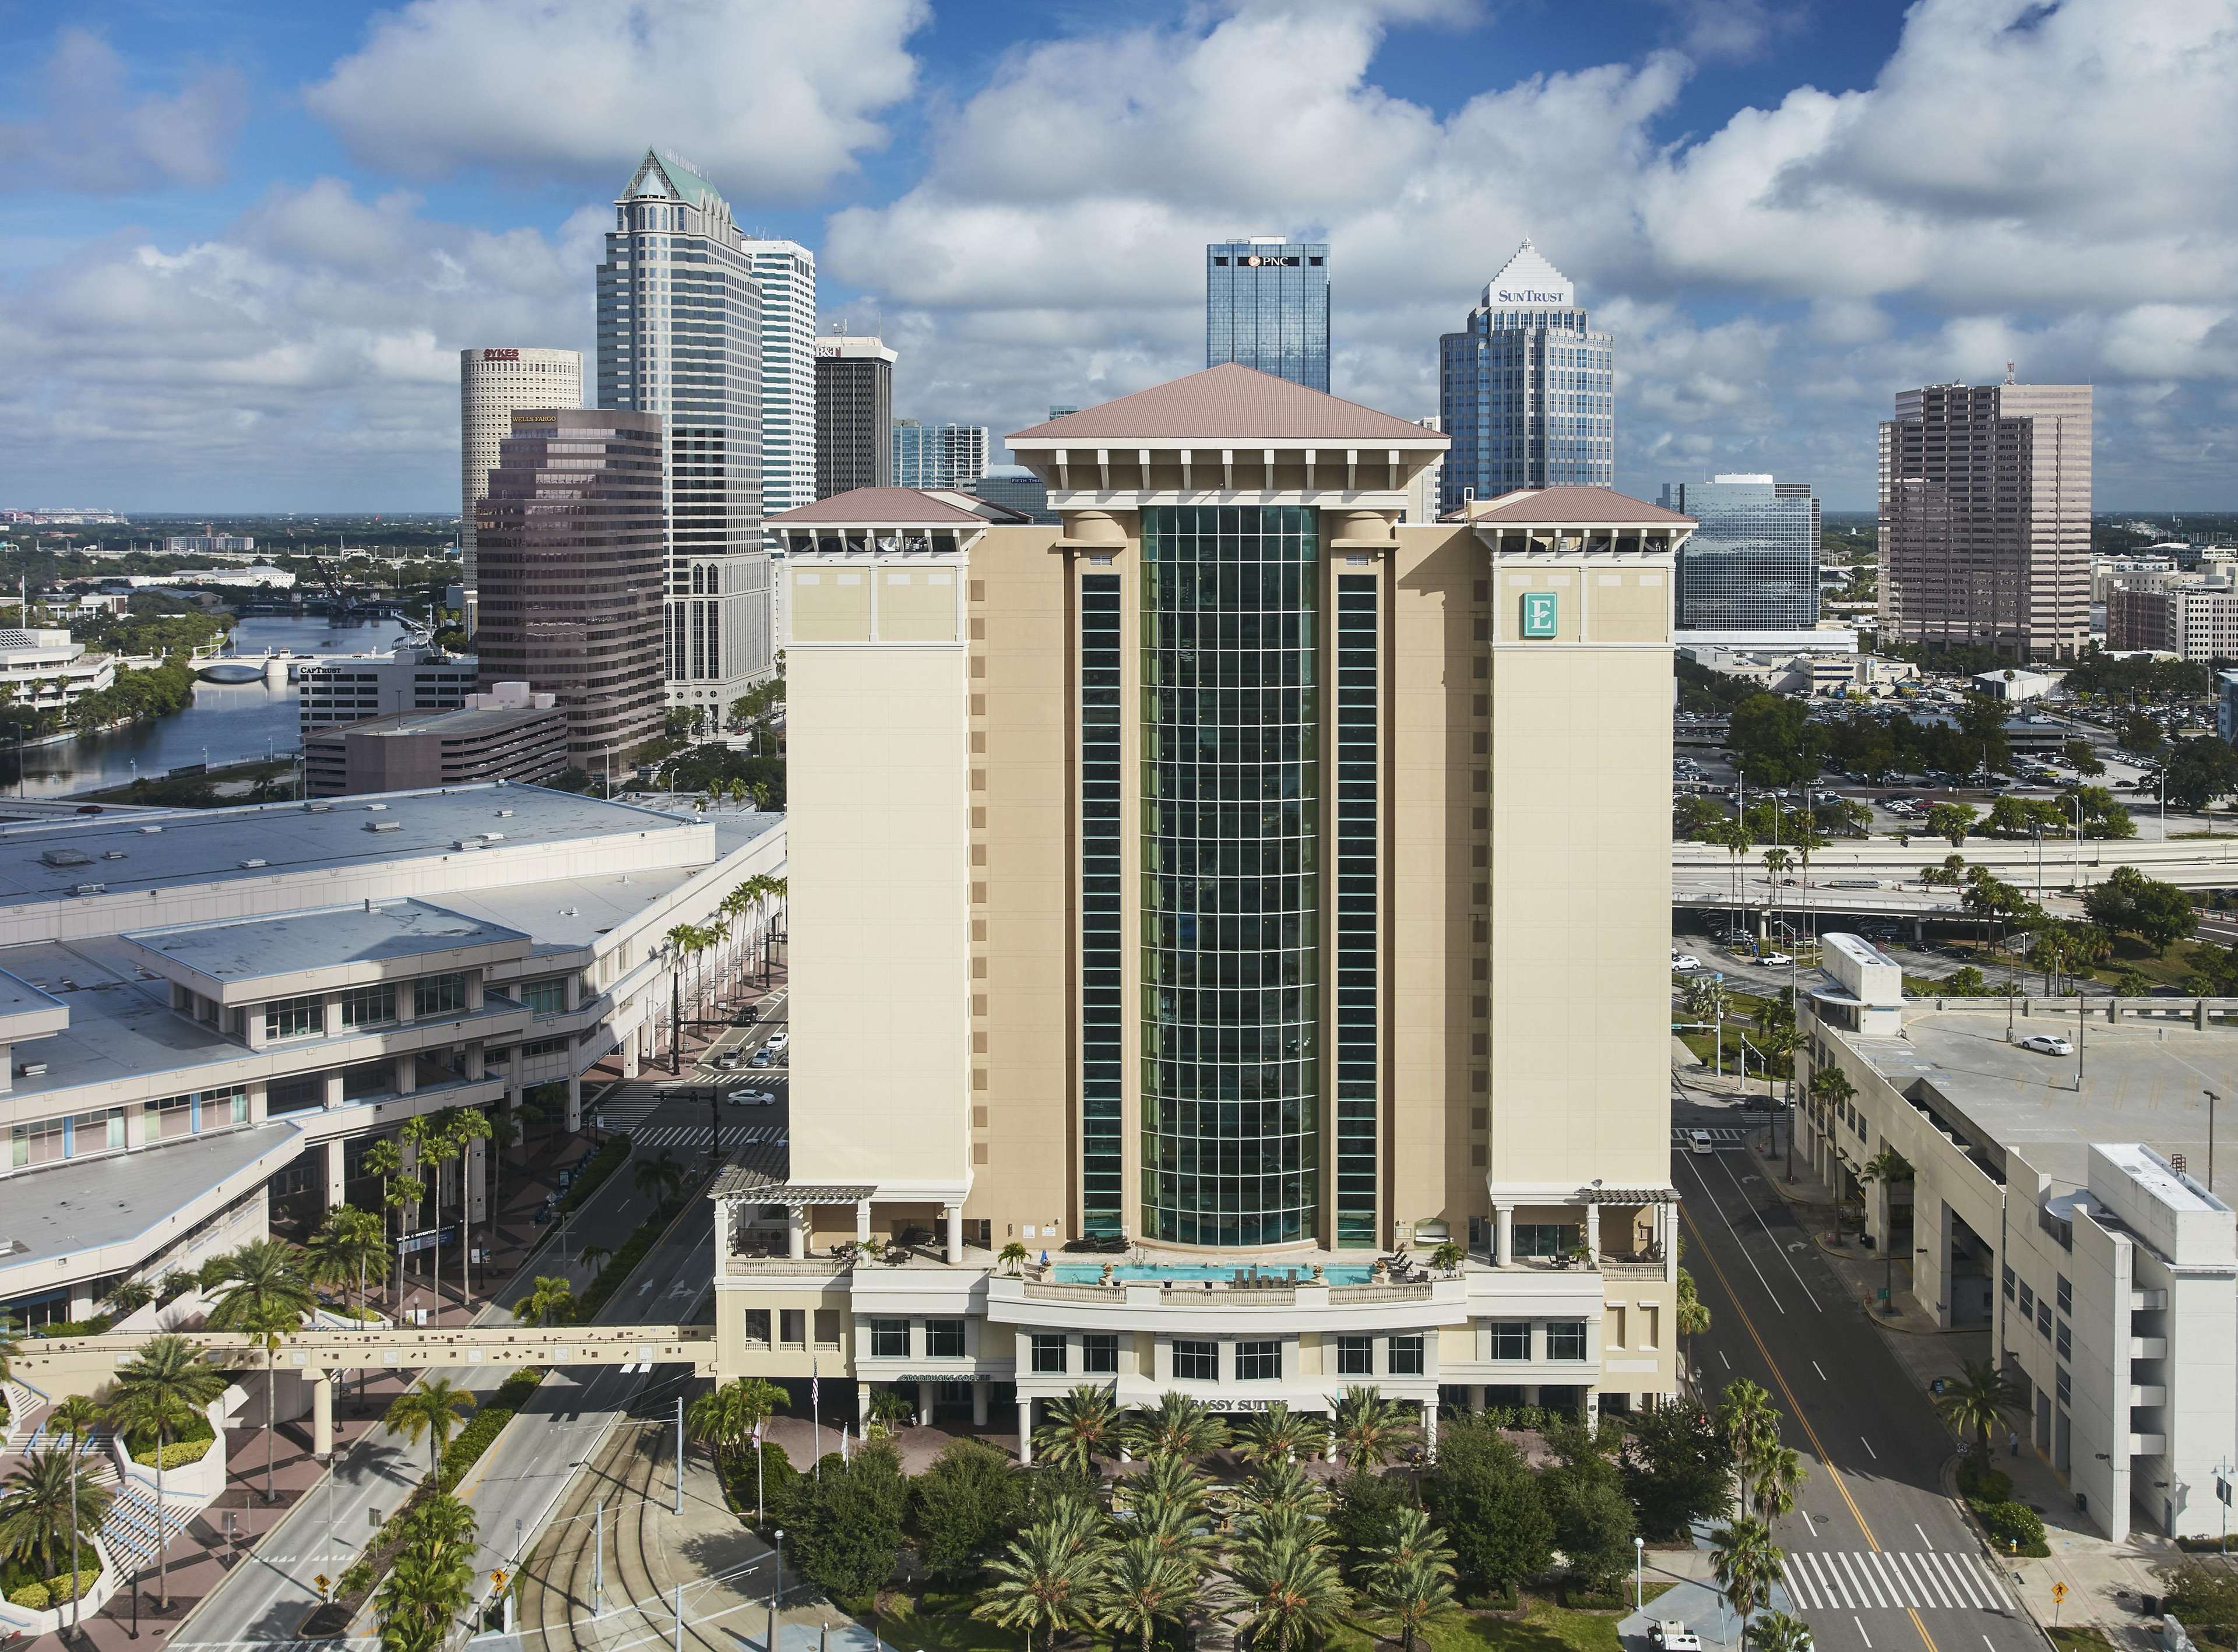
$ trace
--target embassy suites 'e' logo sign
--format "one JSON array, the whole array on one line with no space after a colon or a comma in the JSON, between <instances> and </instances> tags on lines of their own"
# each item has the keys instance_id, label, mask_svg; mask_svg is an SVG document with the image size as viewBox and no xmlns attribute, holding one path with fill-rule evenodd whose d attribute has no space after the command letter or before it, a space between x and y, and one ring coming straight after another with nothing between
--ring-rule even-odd
<instances>
[{"instance_id":1,"label":"embassy suites 'e' logo sign","mask_svg":"<svg viewBox=\"0 0 2238 1652\"><path fill-rule=\"evenodd\" d=\"M1555 638L1558 633L1558 599L1556 591L1549 590L1533 590L1521 593L1520 634L1526 639Z\"/></svg>"}]
</instances>

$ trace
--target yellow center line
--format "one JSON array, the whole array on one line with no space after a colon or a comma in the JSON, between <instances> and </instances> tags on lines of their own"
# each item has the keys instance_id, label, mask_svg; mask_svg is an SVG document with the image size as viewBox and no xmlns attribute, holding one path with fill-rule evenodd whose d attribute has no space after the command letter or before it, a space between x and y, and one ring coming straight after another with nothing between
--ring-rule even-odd
<instances>
[{"instance_id":1,"label":"yellow center line","mask_svg":"<svg viewBox=\"0 0 2238 1652\"><path fill-rule=\"evenodd\" d=\"M1874 1553L1885 1553L1804 1411L1798 1398L1712 1253L1700 1229L1683 1203L1680 1207L1681 1219L1689 1233L1695 1239L1697 1250L1711 1268L1791 1409L1792 1415L1806 1434L1824 1470ZM1915 1608L1906 1607L1906 1611L1928 1652L1940 1652Z\"/></svg>"}]
</instances>

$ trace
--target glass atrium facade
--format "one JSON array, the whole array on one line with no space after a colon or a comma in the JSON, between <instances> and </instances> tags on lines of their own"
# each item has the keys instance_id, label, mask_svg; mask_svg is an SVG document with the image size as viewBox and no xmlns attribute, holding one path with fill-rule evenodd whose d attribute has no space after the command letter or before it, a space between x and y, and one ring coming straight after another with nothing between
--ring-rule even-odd
<instances>
[{"instance_id":1,"label":"glass atrium facade","mask_svg":"<svg viewBox=\"0 0 2238 1652\"><path fill-rule=\"evenodd\" d=\"M1679 554L1676 624L1683 631L1794 631L1812 629L1819 619L1818 506L1807 485L1779 483L1769 475L1727 475L1705 480L1665 483L1660 499L1665 507L1694 518L1699 525Z\"/></svg>"},{"instance_id":2,"label":"glass atrium facade","mask_svg":"<svg viewBox=\"0 0 2238 1652\"><path fill-rule=\"evenodd\" d=\"M1317 512L1302 507L1216 506L1147 508L1142 531L1142 1239L1182 1245L1248 1246L1311 1241L1319 1232L1320 955L1318 594L1321 574Z\"/></svg>"},{"instance_id":3,"label":"glass atrium facade","mask_svg":"<svg viewBox=\"0 0 2238 1652\"><path fill-rule=\"evenodd\" d=\"M1207 367L1235 362L1324 393L1329 390L1329 299L1327 244L1262 240L1213 244L1207 248Z\"/></svg>"}]
</instances>

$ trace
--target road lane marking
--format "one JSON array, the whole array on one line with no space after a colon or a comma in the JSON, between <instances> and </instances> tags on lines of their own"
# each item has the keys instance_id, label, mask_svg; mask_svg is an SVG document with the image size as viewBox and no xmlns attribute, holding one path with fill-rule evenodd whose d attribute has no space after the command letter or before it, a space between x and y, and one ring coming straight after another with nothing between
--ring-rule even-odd
<instances>
[{"instance_id":1,"label":"road lane marking","mask_svg":"<svg viewBox=\"0 0 2238 1652\"><path fill-rule=\"evenodd\" d=\"M2005 1589L2002 1569L1992 1561L1980 1562L2003 1611L2010 1613L2015 1610L2013 1600Z\"/></svg>"},{"instance_id":2,"label":"road lane marking","mask_svg":"<svg viewBox=\"0 0 2238 1652\"><path fill-rule=\"evenodd\" d=\"M1859 1438L1871 1457L1877 1461L1877 1454L1870 1444L1864 1436L1860 1435Z\"/></svg>"},{"instance_id":3,"label":"road lane marking","mask_svg":"<svg viewBox=\"0 0 2238 1652\"><path fill-rule=\"evenodd\" d=\"M1827 1380L1825 1373L1814 1358L1810 1362L1822 1381Z\"/></svg>"},{"instance_id":4,"label":"road lane marking","mask_svg":"<svg viewBox=\"0 0 2238 1652\"><path fill-rule=\"evenodd\" d=\"M1892 1602L1900 1604L1904 1603L1901 1581L1891 1563L1892 1557L1887 1554L1876 1551L1870 1557L1880 1582L1884 1585Z\"/></svg>"},{"instance_id":5,"label":"road lane marking","mask_svg":"<svg viewBox=\"0 0 2238 1652\"><path fill-rule=\"evenodd\" d=\"M1823 1308L1796 1267L1791 1257L1771 1233L1762 1211L1747 1194L1745 1189L1727 1160L1721 1157L1717 1160L1742 1196L1751 1215L1754 1217L1768 1241L1771 1243L1815 1311L1823 1312Z\"/></svg>"},{"instance_id":6,"label":"road lane marking","mask_svg":"<svg viewBox=\"0 0 2238 1652\"><path fill-rule=\"evenodd\" d=\"M1801 1510L1802 1516L1805 1520L1806 1527L1811 1537L1815 1540L1818 1536L1814 1521L1807 1510Z\"/></svg>"},{"instance_id":7,"label":"road lane marking","mask_svg":"<svg viewBox=\"0 0 2238 1652\"><path fill-rule=\"evenodd\" d=\"M1877 1607L1887 1607L1896 1603L1885 1597L1879 1587L1866 1555L1859 1554L1853 1556L1844 1554L1844 1564L1853 1568L1863 1583L1863 1593L1868 1603Z\"/></svg>"},{"instance_id":8,"label":"road lane marking","mask_svg":"<svg viewBox=\"0 0 2238 1652\"><path fill-rule=\"evenodd\" d=\"M1988 1609L1990 1602L1970 1569L1961 1563L1963 1556L1937 1556L1938 1561L1948 1565L1969 1600L1983 1609Z\"/></svg>"},{"instance_id":9,"label":"road lane marking","mask_svg":"<svg viewBox=\"0 0 2238 1652\"><path fill-rule=\"evenodd\" d=\"M1938 1556L1930 1555L1922 1558L1922 1568L1929 1578L1933 1589L1932 1598L1936 1603L1955 1607L1959 1603L1957 1596L1948 1579L1941 1573L1936 1563Z\"/></svg>"},{"instance_id":10,"label":"road lane marking","mask_svg":"<svg viewBox=\"0 0 2238 1652\"><path fill-rule=\"evenodd\" d=\"M1732 1369L1729 1359L1720 1349L1718 1355L1726 1370L1730 1371Z\"/></svg>"},{"instance_id":11,"label":"road lane marking","mask_svg":"<svg viewBox=\"0 0 2238 1652\"><path fill-rule=\"evenodd\" d=\"M1919 1523L1915 1522L1915 1529L1921 1536L1923 1549L1930 1551L1934 1550L1935 1546Z\"/></svg>"},{"instance_id":12,"label":"road lane marking","mask_svg":"<svg viewBox=\"0 0 2238 1652\"><path fill-rule=\"evenodd\" d=\"M1865 1646L1867 1652L1871 1652L1872 1644L1860 1619L1853 1617L1853 1622L1856 1625L1859 1637Z\"/></svg>"},{"instance_id":13,"label":"road lane marking","mask_svg":"<svg viewBox=\"0 0 2238 1652\"><path fill-rule=\"evenodd\" d=\"M1904 1570L1910 1582L1910 1591L1923 1600L1932 1603L1933 1596L1923 1581L1924 1563L1907 1555L1898 1556Z\"/></svg>"},{"instance_id":14,"label":"road lane marking","mask_svg":"<svg viewBox=\"0 0 2238 1652\"><path fill-rule=\"evenodd\" d=\"M1803 1569L1798 1564L1791 1564L1785 1570L1783 1580L1784 1587L1799 1609L1806 1611L1811 1609L1811 1603L1804 1587ZM1790 1562L1799 1560L1799 1556L1791 1554Z\"/></svg>"},{"instance_id":15,"label":"road lane marking","mask_svg":"<svg viewBox=\"0 0 2238 1652\"><path fill-rule=\"evenodd\" d=\"M1704 1194L1734 1238L1737 1248L1755 1274L1775 1309L1784 1316L1786 1312L1742 1241L1729 1216L1711 1192L1705 1179L1696 1170L1694 1175ZM1738 1305L1738 1298L1735 1294L1733 1298ZM1729 1295L1731 1288L1728 1285Z\"/></svg>"},{"instance_id":16,"label":"road lane marking","mask_svg":"<svg viewBox=\"0 0 2238 1652\"><path fill-rule=\"evenodd\" d=\"M1702 1235L1699 1226L1682 1201L1679 1212L1683 1226L1692 1233L1698 1251L1724 1290L1781 1392L1786 1397L1797 1422L1809 1438L1827 1475L1859 1526L1869 1544L1877 1549L1881 1546L1849 1491L1847 1486L1753 1321ZM1928 1652L1941 1652L1922 1621L1914 1610L1910 1614L1914 1629Z\"/></svg>"}]
</instances>

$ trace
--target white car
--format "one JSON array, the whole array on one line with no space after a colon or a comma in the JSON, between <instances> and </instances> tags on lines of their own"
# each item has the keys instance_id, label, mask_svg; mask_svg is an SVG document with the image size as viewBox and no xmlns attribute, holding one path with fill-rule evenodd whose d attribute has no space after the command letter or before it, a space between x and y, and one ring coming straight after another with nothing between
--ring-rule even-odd
<instances>
[{"instance_id":1,"label":"white car","mask_svg":"<svg viewBox=\"0 0 2238 1652\"><path fill-rule=\"evenodd\" d=\"M741 1089L729 1092L725 1099L730 1106L762 1107L775 1106L777 1099L772 1092Z\"/></svg>"},{"instance_id":2,"label":"white car","mask_svg":"<svg viewBox=\"0 0 2238 1652\"><path fill-rule=\"evenodd\" d=\"M1673 950L1671 959L1671 968L1673 972L1688 973L1700 970L1703 967L1700 959L1695 955Z\"/></svg>"},{"instance_id":3,"label":"white car","mask_svg":"<svg viewBox=\"0 0 2238 1652\"><path fill-rule=\"evenodd\" d=\"M725 1070L734 1069L739 1067L744 1058L743 1051L736 1046L722 1050L716 1058L716 1064L718 1068Z\"/></svg>"},{"instance_id":4,"label":"white car","mask_svg":"<svg viewBox=\"0 0 2238 1652\"><path fill-rule=\"evenodd\" d=\"M1705 1155L1714 1153L1714 1146L1709 1130L1702 1128L1695 1128L1689 1131L1687 1139L1690 1152L1694 1154Z\"/></svg>"},{"instance_id":5,"label":"white car","mask_svg":"<svg viewBox=\"0 0 2238 1652\"><path fill-rule=\"evenodd\" d=\"M2074 1047L2071 1041L2063 1036L2049 1034L2035 1034L2019 1040L2019 1048L2059 1057L2067 1057L2074 1054Z\"/></svg>"},{"instance_id":6,"label":"white car","mask_svg":"<svg viewBox=\"0 0 2238 1652\"><path fill-rule=\"evenodd\" d=\"M1772 951L1762 955L1754 961L1760 966L1767 968L1787 968L1793 964L1794 961L1791 955L1783 952Z\"/></svg>"},{"instance_id":7,"label":"white car","mask_svg":"<svg viewBox=\"0 0 2238 1652\"><path fill-rule=\"evenodd\" d=\"M789 1033L781 1029L772 1034L762 1047L772 1053L782 1053L789 1045Z\"/></svg>"}]
</instances>

